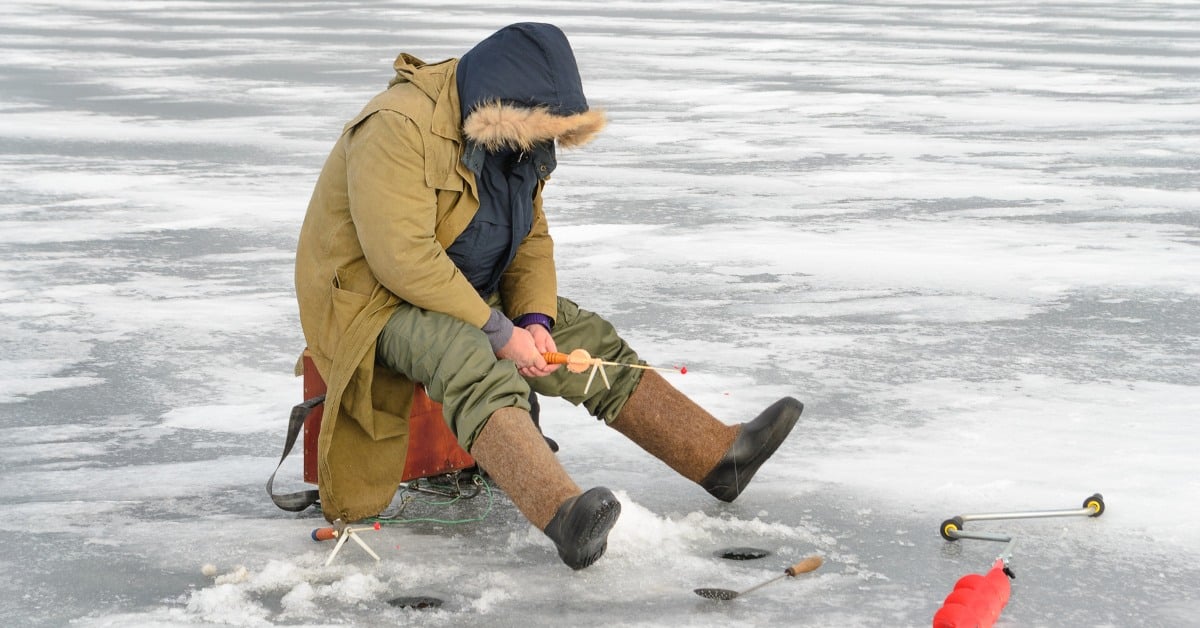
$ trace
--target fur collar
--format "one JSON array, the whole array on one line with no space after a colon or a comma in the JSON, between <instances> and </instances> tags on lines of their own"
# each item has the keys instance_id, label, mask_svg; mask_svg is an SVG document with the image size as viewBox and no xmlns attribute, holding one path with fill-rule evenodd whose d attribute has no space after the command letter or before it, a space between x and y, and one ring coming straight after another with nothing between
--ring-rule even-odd
<instances>
[{"instance_id":1,"label":"fur collar","mask_svg":"<svg viewBox=\"0 0 1200 628\"><path fill-rule=\"evenodd\" d=\"M479 105L470 113L463 125L464 135L489 151L505 147L520 150L529 150L538 142L555 139L561 148L572 148L581 146L591 141L606 124L606 117L603 111L594 109L567 116L555 115L545 108L530 108L495 102Z\"/></svg>"}]
</instances>

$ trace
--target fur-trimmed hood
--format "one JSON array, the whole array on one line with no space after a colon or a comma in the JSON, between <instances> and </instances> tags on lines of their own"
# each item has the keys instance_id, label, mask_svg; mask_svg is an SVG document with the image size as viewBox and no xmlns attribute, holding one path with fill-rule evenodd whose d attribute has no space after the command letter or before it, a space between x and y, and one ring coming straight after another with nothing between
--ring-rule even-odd
<instances>
[{"instance_id":1,"label":"fur-trimmed hood","mask_svg":"<svg viewBox=\"0 0 1200 628\"><path fill-rule=\"evenodd\" d=\"M456 76L465 136L490 151L507 148L525 151L542 142L555 139L560 147L569 148L585 145L604 127L606 120L603 111L590 109L584 95L576 61L568 40L561 30L551 24L519 23L500 30L460 57Z\"/></svg>"},{"instance_id":2,"label":"fur-trimmed hood","mask_svg":"<svg viewBox=\"0 0 1200 628\"><path fill-rule=\"evenodd\" d=\"M477 106L464 120L463 130L466 137L478 143L488 150L496 150L504 147L528 151L537 143L554 139L561 148L574 148L590 142L605 126L606 118L602 110L591 110L566 116L553 114L547 107L529 107L505 104L499 100Z\"/></svg>"}]
</instances>

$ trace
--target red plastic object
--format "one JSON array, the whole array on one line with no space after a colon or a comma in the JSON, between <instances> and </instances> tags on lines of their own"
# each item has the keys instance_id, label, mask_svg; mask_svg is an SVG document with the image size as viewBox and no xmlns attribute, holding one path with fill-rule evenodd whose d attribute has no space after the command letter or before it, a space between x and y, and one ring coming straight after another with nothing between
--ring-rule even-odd
<instances>
[{"instance_id":1,"label":"red plastic object","mask_svg":"<svg viewBox=\"0 0 1200 628\"><path fill-rule=\"evenodd\" d=\"M449 473L475 466L475 461L459 444L442 417L442 406L428 397L424 387L417 385L409 421L409 441L405 466L401 481L406 481ZM314 407L304 424L303 481L314 484L318 483L317 456L317 446L323 412L323 404ZM326 393L325 383L306 351L303 357L303 386L304 400Z\"/></svg>"},{"instance_id":2,"label":"red plastic object","mask_svg":"<svg viewBox=\"0 0 1200 628\"><path fill-rule=\"evenodd\" d=\"M1011 586L1002 560L997 560L987 574L969 574L959 579L955 586L933 618L933 628L991 628L998 619L1011 594Z\"/></svg>"}]
</instances>

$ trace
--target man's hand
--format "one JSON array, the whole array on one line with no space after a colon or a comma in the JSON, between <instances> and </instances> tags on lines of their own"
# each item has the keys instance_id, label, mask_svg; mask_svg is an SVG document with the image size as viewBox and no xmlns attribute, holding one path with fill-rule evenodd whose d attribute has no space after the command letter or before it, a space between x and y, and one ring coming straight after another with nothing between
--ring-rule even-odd
<instances>
[{"instance_id":1,"label":"man's hand","mask_svg":"<svg viewBox=\"0 0 1200 628\"><path fill-rule=\"evenodd\" d=\"M548 330L542 324L532 324L524 328L528 331L532 337L537 351L541 354L557 351L556 343ZM548 375L563 366L559 364L546 364L543 368L537 369L529 369L528 373L522 371L522 375L529 377L539 377Z\"/></svg>"},{"instance_id":2,"label":"man's hand","mask_svg":"<svg viewBox=\"0 0 1200 628\"><path fill-rule=\"evenodd\" d=\"M521 375L528 378L545 376L555 371L560 365L547 364L541 353L557 350L555 344L548 331L541 325L534 324L526 328L514 328L512 336L507 344L496 353L497 357L510 360L515 363Z\"/></svg>"}]
</instances>

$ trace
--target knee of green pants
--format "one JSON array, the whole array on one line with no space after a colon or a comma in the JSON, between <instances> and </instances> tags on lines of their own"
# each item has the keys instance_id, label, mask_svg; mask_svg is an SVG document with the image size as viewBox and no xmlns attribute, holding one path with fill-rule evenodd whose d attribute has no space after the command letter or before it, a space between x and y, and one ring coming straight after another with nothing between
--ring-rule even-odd
<instances>
[{"instance_id":1,"label":"knee of green pants","mask_svg":"<svg viewBox=\"0 0 1200 628\"><path fill-rule=\"evenodd\" d=\"M494 411L507 407L518 407L529 410L529 387L510 361L497 359L482 331L454 317L421 309L409 304L402 304L388 321L377 342L377 357L383 365L425 386L430 398L443 405L443 417L460 444L469 451L479 431Z\"/></svg>"},{"instance_id":2,"label":"knee of green pants","mask_svg":"<svg viewBox=\"0 0 1200 628\"><path fill-rule=\"evenodd\" d=\"M486 349L471 351L468 355L442 361L437 370L435 381L439 382L443 406L443 416L463 448L469 452L476 438L494 412L502 408L515 407L530 411L529 397L530 387L517 371L515 365L510 360L498 360L492 353L485 337L483 343ZM435 393L430 389L431 399Z\"/></svg>"}]
</instances>

